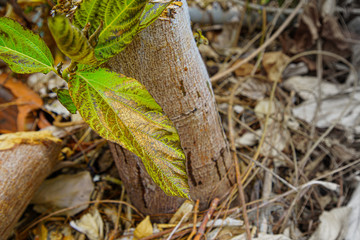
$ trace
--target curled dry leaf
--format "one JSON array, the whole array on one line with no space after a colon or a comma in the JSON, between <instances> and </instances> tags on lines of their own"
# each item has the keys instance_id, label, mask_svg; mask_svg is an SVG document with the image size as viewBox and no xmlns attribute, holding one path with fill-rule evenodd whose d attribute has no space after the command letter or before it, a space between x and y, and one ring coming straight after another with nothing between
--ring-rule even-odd
<instances>
[{"instance_id":1,"label":"curled dry leaf","mask_svg":"<svg viewBox=\"0 0 360 240\"><path fill-rule=\"evenodd\" d=\"M255 108L255 112L259 120L260 120L261 128L264 129L266 123L268 125L264 143L261 147L261 154L265 156L274 157L280 157L279 152L283 151L287 145L290 138L289 133L286 128L286 124L282 123L281 119L281 115L279 111L282 107L276 106L280 103L275 104L275 103L268 100L262 100L258 102ZM267 122L265 122L265 117L269 110L270 112L270 117Z\"/></svg>"},{"instance_id":2,"label":"curled dry leaf","mask_svg":"<svg viewBox=\"0 0 360 240\"><path fill-rule=\"evenodd\" d=\"M188 200L186 200L177 211L173 216L169 222L169 224L175 224L179 222L183 217L186 213L187 215L187 216L184 220L183 218L183 222L186 222L189 218L192 215L190 214L194 206L194 204L192 201Z\"/></svg>"},{"instance_id":3,"label":"curled dry leaf","mask_svg":"<svg viewBox=\"0 0 360 240\"><path fill-rule=\"evenodd\" d=\"M42 144L47 141L60 142L61 142L61 140L53 136L51 132L49 131L33 131L29 132L20 132L0 135L0 150L4 150L12 148L16 145L21 144L31 144L33 145Z\"/></svg>"},{"instance_id":4,"label":"curled dry leaf","mask_svg":"<svg viewBox=\"0 0 360 240\"><path fill-rule=\"evenodd\" d=\"M235 143L237 147L250 146L251 146L255 145L259 138L255 133L251 132L245 132L245 133L240 136L240 137L235 140ZM257 129L256 133L260 135L261 135L261 129L259 132Z\"/></svg>"},{"instance_id":5,"label":"curled dry leaf","mask_svg":"<svg viewBox=\"0 0 360 240\"><path fill-rule=\"evenodd\" d=\"M268 78L271 82L275 82L276 81L280 82L282 79L282 74L287 65L288 62L290 58L286 55L279 51L280 52L269 52L264 54L263 59L263 63L262 61L265 71L267 72Z\"/></svg>"},{"instance_id":6,"label":"curled dry leaf","mask_svg":"<svg viewBox=\"0 0 360 240\"><path fill-rule=\"evenodd\" d=\"M0 84L9 89L16 98L15 101L18 109L17 122L17 130L22 131L26 130L25 123L26 123L26 119L29 113L35 110L40 108L43 104L42 99L33 91L21 82L4 74L0 76Z\"/></svg>"},{"instance_id":7,"label":"curled dry leaf","mask_svg":"<svg viewBox=\"0 0 360 240\"><path fill-rule=\"evenodd\" d=\"M294 107L292 110L293 115L298 118L302 119L309 123L312 123L316 112L317 114L317 119L316 126L321 128L330 127L336 120L338 125L355 131L355 132L360 133L360 122L358 117L360 113L360 108L359 104L360 98L360 91L358 91L353 95L353 99L350 98L348 94L335 95L330 98L323 99L321 102L321 107L318 109L316 101L310 100L304 102L298 106ZM339 118L342 114L342 116L339 120Z\"/></svg>"},{"instance_id":8,"label":"curled dry leaf","mask_svg":"<svg viewBox=\"0 0 360 240\"><path fill-rule=\"evenodd\" d=\"M135 229L134 234L134 238L135 240L146 237L152 234L153 234L153 228L151 223L150 218L149 216L146 216L145 219L142 220Z\"/></svg>"},{"instance_id":9,"label":"curled dry leaf","mask_svg":"<svg viewBox=\"0 0 360 240\"><path fill-rule=\"evenodd\" d=\"M247 76L251 74L254 68L254 65L250 63L245 63L243 64L234 71L236 76ZM235 65L243 60L244 59L240 59L236 61L235 61L233 65Z\"/></svg>"},{"instance_id":10,"label":"curled dry leaf","mask_svg":"<svg viewBox=\"0 0 360 240\"><path fill-rule=\"evenodd\" d=\"M286 80L283 85L286 89L295 91L296 92L305 100L314 100L320 96L324 98L325 97L337 94L341 91L340 90L338 86L334 84L323 81L320 84L317 77L307 76L295 76Z\"/></svg>"},{"instance_id":11,"label":"curled dry leaf","mask_svg":"<svg viewBox=\"0 0 360 240\"><path fill-rule=\"evenodd\" d=\"M70 224L73 228L80 232L84 233L89 239L90 240L101 240L103 239L104 231L104 224L100 214L98 210L96 209L92 209L91 212L84 215L78 220L75 221L71 221Z\"/></svg>"}]
</instances>

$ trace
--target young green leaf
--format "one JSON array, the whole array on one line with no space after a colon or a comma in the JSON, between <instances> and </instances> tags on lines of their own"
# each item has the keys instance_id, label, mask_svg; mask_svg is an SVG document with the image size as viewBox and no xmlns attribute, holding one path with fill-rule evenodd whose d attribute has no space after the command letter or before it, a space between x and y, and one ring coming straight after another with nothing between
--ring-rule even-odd
<instances>
[{"instance_id":1,"label":"young green leaf","mask_svg":"<svg viewBox=\"0 0 360 240\"><path fill-rule=\"evenodd\" d=\"M132 40L136 34L140 23L141 15L148 1L148 0L84 0L75 14L74 19L74 24L80 28L85 26L89 21L91 25L90 32L91 35L100 24L100 20L103 20L104 25L98 37L98 42L95 48L95 55L98 59L105 60L115 55L123 50Z\"/></svg>"},{"instance_id":2,"label":"young green leaf","mask_svg":"<svg viewBox=\"0 0 360 240\"><path fill-rule=\"evenodd\" d=\"M38 72L47 73L53 70L54 61L50 51L43 40L37 35L22 26L17 22L11 19L3 17L0 17L0 59L4 60L15 73L33 73Z\"/></svg>"},{"instance_id":3,"label":"young green leaf","mask_svg":"<svg viewBox=\"0 0 360 240\"><path fill-rule=\"evenodd\" d=\"M161 14L166 8L173 0L168 0L170 1L152 3L150 2L147 4L143 12L142 13L140 22L139 26L138 31L139 32L147 27L155 21Z\"/></svg>"},{"instance_id":4,"label":"young green leaf","mask_svg":"<svg viewBox=\"0 0 360 240\"><path fill-rule=\"evenodd\" d=\"M75 114L77 110L77 109L72 100L68 89L53 89L52 91L57 93L58 100L60 101L60 102L70 113Z\"/></svg>"},{"instance_id":5,"label":"young green leaf","mask_svg":"<svg viewBox=\"0 0 360 240\"><path fill-rule=\"evenodd\" d=\"M62 15L58 15L53 18L49 18L48 21L49 28L60 50L72 60L79 63L84 64L94 65L97 63L97 59L95 58L94 49L90 44L88 40L84 35L77 27L73 26L70 22L66 17Z\"/></svg>"},{"instance_id":6,"label":"young green leaf","mask_svg":"<svg viewBox=\"0 0 360 240\"><path fill-rule=\"evenodd\" d=\"M104 11L104 9L100 7L101 2L105 1L105 2L109 0L83 0L78 8L75 13L73 21L74 26L75 26L80 29L84 28L87 23L90 23L89 35L93 34L96 30L99 25L100 27L100 20L103 19Z\"/></svg>"},{"instance_id":7,"label":"young green leaf","mask_svg":"<svg viewBox=\"0 0 360 240\"><path fill-rule=\"evenodd\" d=\"M172 123L145 88L144 86L134 79L100 68L89 71L77 71L75 75L70 78L68 82L71 96L79 112L85 121L101 136L111 141L116 142L139 156L142 160L148 172L153 179L163 190L166 194L176 196L189 198L189 189L187 181L185 162L185 156L181 148L178 134Z\"/></svg>"}]
</instances>

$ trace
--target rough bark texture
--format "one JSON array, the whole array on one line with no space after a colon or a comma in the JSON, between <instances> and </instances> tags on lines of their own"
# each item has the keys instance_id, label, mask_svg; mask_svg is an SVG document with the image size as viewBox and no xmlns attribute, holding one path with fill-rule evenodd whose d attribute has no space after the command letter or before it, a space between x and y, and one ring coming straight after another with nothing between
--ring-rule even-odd
<instances>
[{"instance_id":1,"label":"rough bark texture","mask_svg":"<svg viewBox=\"0 0 360 240\"><path fill-rule=\"evenodd\" d=\"M18 145L14 148L0 151L0 239L7 239L15 225L30 201L34 193L43 181L51 172L53 168L58 161L58 157L62 144L51 141L47 141L42 144L33 145L25 144Z\"/></svg>"},{"instance_id":2,"label":"rough bark texture","mask_svg":"<svg viewBox=\"0 0 360 240\"><path fill-rule=\"evenodd\" d=\"M151 94L174 123L179 133L182 146L187 158L188 181L190 186L192 200L200 199L202 208L206 207L211 199L215 197L223 197L228 191L233 182L234 176L230 154L226 138L220 123L210 82L205 66L202 60L192 34L186 1L182 1L182 6L170 11L170 18L159 20L139 34L131 44L120 54L111 60L108 65L111 69L141 81L147 88ZM146 173L140 160L129 152L114 144L110 147L118 164L120 175L129 193L134 205L147 214L164 212L168 212L177 208L182 201L172 197L168 197L156 188Z\"/></svg>"}]
</instances>

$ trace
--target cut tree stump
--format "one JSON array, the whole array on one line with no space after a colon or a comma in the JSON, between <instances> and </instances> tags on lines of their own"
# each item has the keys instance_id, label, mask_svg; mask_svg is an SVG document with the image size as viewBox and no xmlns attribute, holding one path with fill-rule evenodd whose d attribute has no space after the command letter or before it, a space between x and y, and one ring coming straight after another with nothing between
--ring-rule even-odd
<instances>
[{"instance_id":1,"label":"cut tree stump","mask_svg":"<svg viewBox=\"0 0 360 240\"><path fill-rule=\"evenodd\" d=\"M215 100L208 74L197 47L191 29L187 3L183 0L174 3L168 10L169 16L159 19L146 29L141 32L125 50L109 61L107 65L113 70L139 80L148 90L172 121L179 133L181 144L186 156L188 180L190 187L190 195L193 200L200 199L200 208L205 209L213 198L217 197L221 199L226 196L234 182L234 168L225 134L222 128L218 112L215 105ZM147 174L140 159L117 144L109 143L121 177L133 204L145 214L157 214L175 211L184 199L166 196L155 184Z\"/></svg>"},{"instance_id":2,"label":"cut tree stump","mask_svg":"<svg viewBox=\"0 0 360 240\"><path fill-rule=\"evenodd\" d=\"M23 212L29 203L33 195L43 181L52 171L58 161L61 148L61 140L53 137L50 132L44 131L38 132L20 132L12 134L5 134L0 136L0 239L7 239L12 232L15 225L21 216Z\"/></svg>"}]
</instances>

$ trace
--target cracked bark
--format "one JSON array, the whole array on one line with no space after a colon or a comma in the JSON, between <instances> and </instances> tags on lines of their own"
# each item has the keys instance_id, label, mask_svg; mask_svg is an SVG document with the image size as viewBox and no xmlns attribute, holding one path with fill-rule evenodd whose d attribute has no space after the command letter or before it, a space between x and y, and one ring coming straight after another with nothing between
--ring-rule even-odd
<instances>
[{"instance_id":1,"label":"cracked bark","mask_svg":"<svg viewBox=\"0 0 360 240\"><path fill-rule=\"evenodd\" d=\"M129 46L121 53L108 62L108 66L113 70L134 78L142 82L173 122L179 133L182 147L187 157L187 170L192 200L200 199L201 208L207 207L211 200L216 197L224 197L234 182L234 173L228 144L222 128L216 108L213 93L207 72L198 50L192 34L186 1L182 1L182 6L170 11L171 17L157 21L139 34ZM133 203L139 210L146 214L174 212L184 200L179 198L166 196L153 182L146 172L141 160L133 154L114 143L109 143L121 177Z\"/></svg>"}]
</instances>

